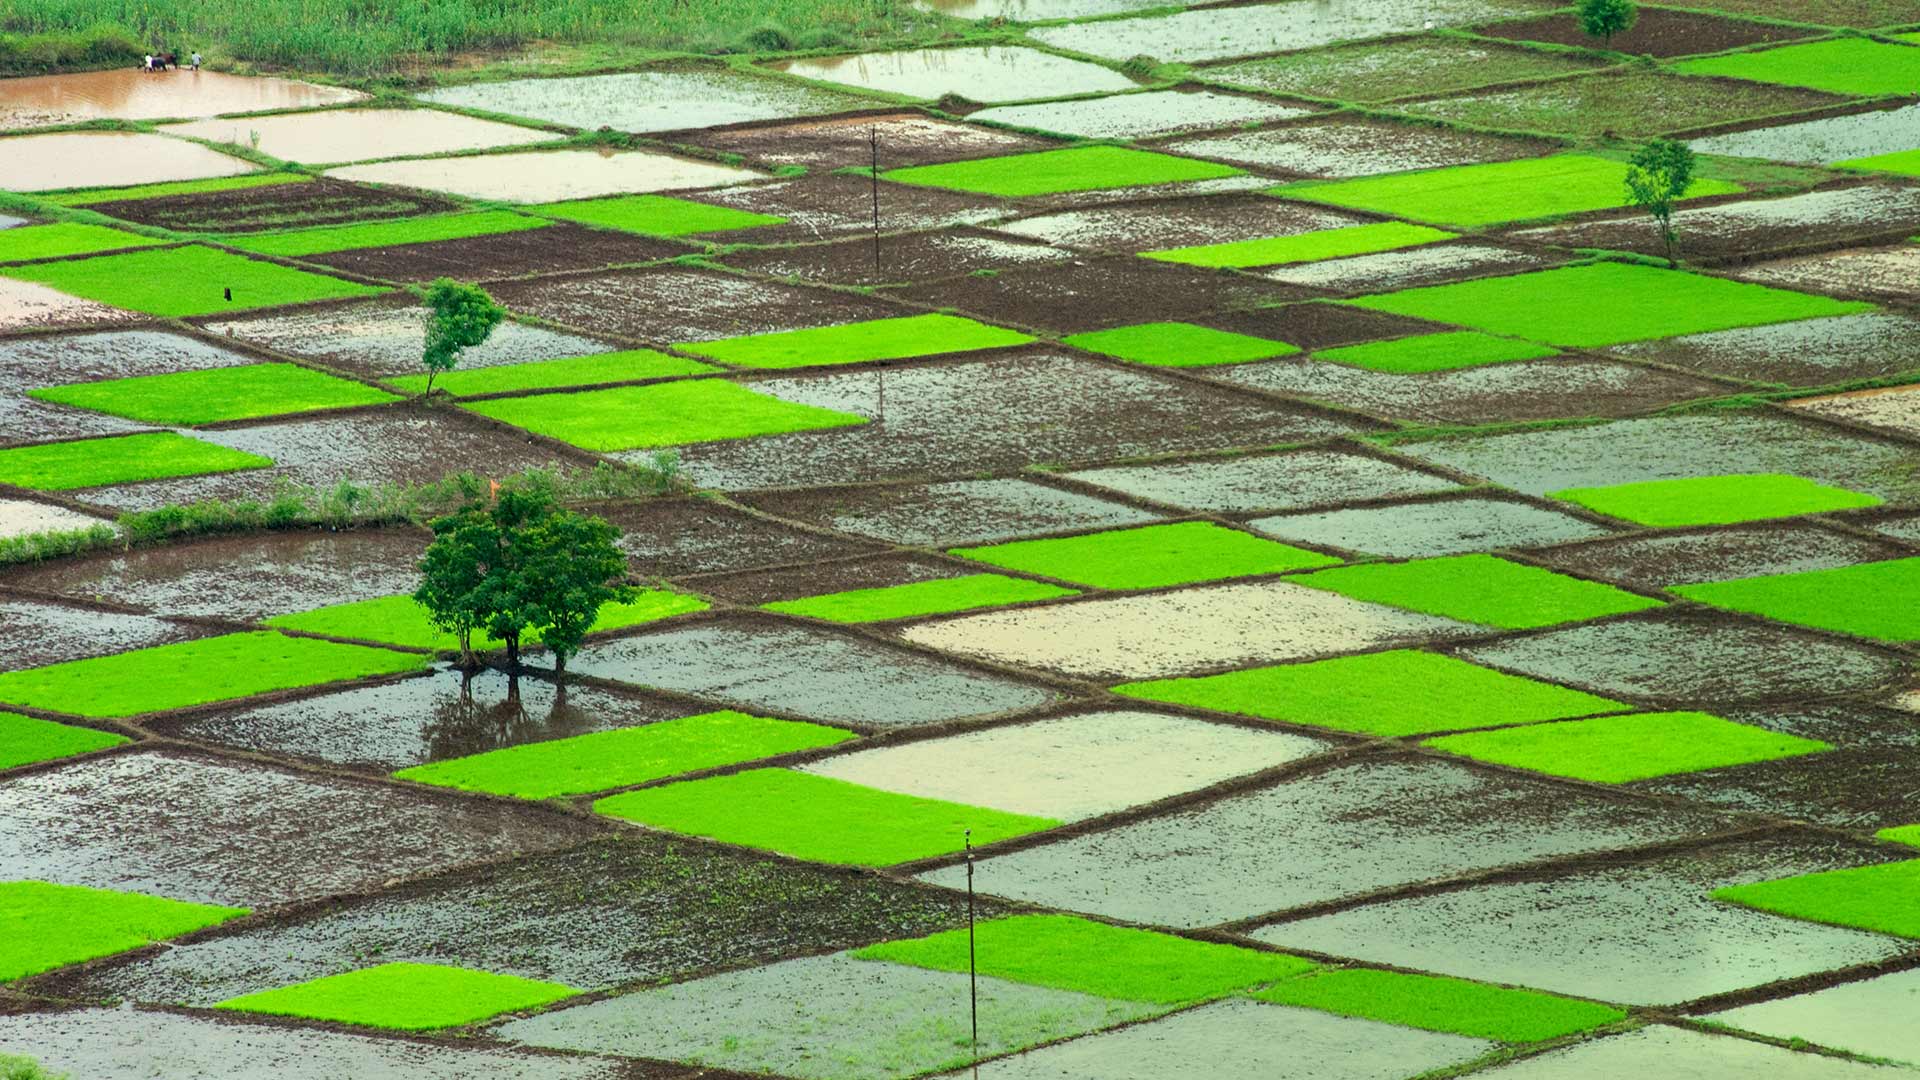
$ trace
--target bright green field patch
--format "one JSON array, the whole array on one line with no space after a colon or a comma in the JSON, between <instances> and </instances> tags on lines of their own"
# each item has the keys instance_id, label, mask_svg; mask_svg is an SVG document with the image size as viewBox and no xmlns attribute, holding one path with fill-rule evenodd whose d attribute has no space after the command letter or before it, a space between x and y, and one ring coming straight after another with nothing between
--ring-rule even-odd
<instances>
[{"instance_id":1,"label":"bright green field patch","mask_svg":"<svg viewBox=\"0 0 1920 1080\"><path fill-rule=\"evenodd\" d=\"M698 380L563 394L551 394L470 403L464 408L592 451L612 451L669 446L856 425L868 422L862 416L783 401L722 380Z\"/></svg>"},{"instance_id":2,"label":"bright green field patch","mask_svg":"<svg viewBox=\"0 0 1920 1080\"><path fill-rule=\"evenodd\" d=\"M642 349L585 356L454 371L437 376L433 385L457 397L522 390L551 389L709 373L719 370L711 365L650 350ZM428 378L424 374L388 379L395 386L414 393L426 392Z\"/></svg>"},{"instance_id":3,"label":"bright green field patch","mask_svg":"<svg viewBox=\"0 0 1920 1080\"><path fill-rule=\"evenodd\" d=\"M129 743L129 739L118 734L51 722L0 711L0 769L67 757Z\"/></svg>"},{"instance_id":4,"label":"bright green field patch","mask_svg":"<svg viewBox=\"0 0 1920 1080\"><path fill-rule=\"evenodd\" d=\"M1303 663L1271 666L1207 676L1132 682L1114 688L1115 694L1371 735L1395 737L1470 728L1525 724L1629 709L1622 703L1487 668L1448 656L1412 650L1397 650Z\"/></svg>"},{"instance_id":5,"label":"bright green field patch","mask_svg":"<svg viewBox=\"0 0 1920 1080\"><path fill-rule=\"evenodd\" d=\"M1914 824L1883 829L1874 834L1880 839L1886 840L1911 846L1920 846L1920 824Z\"/></svg>"},{"instance_id":6,"label":"bright green field patch","mask_svg":"<svg viewBox=\"0 0 1920 1080\"><path fill-rule=\"evenodd\" d=\"M1878 497L1822 484L1797 476L1778 474L1746 474L1647 481L1599 487L1561 489L1549 493L1550 497L1571 501L1602 514L1648 526L1673 527L1725 524L1875 506L1885 501Z\"/></svg>"},{"instance_id":7,"label":"bright green field patch","mask_svg":"<svg viewBox=\"0 0 1920 1080\"><path fill-rule=\"evenodd\" d=\"M581 992L561 984L434 964L390 963L233 998L218 1004L214 1008L410 1031L434 1030L470 1024L504 1013L543 1006Z\"/></svg>"},{"instance_id":8,"label":"bright green field patch","mask_svg":"<svg viewBox=\"0 0 1920 1080\"><path fill-rule=\"evenodd\" d=\"M1020 197L1224 178L1244 175L1240 169L1147 151L1113 146L1086 146L896 169L881 173L881 178L900 183L1007 197Z\"/></svg>"},{"instance_id":9,"label":"bright green field patch","mask_svg":"<svg viewBox=\"0 0 1920 1080\"><path fill-rule=\"evenodd\" d=\"M1249 362L1299 353L1301 349L1288 343L1181 322L1155 322L1071 335L1061 339L1065 344L1125 361L1156 366L1191 367Z\"/></svg>"},{"instance_id":10,"label":"bright green field patch","mask_svg":"<svg viewBox=\"0 0 1920 1080\"><path fill-rule=\"evenodd\" d=\"M35 264L0 270L5 276L44 284L62 292L129 310L167 317L180 317L323 300L376 295L388 290L248 258L201 245L152 251L142 251L63 262ZM223 290L231 289L233 300L225 301Z\"/></svg>"},{"instance_id":11,"label":"bright green field patch","mask_svg":"<svg viewBox=\"0 0 1920 1080\"><path fill-rule=\"evenodd\" d=\"M141 894L32 881L0 881L0 982L10 981L86 960L117 953L207 927L248 913L247 909L190 903Z\"/></svg>"},{"instance_id":12,"label":"bright green field patch","mask_svg":"<svg viewBox=\"0 0 1920 1080\"><path fill-rule=\"evenodd\" d=\"M1920 149L1906 151L1845 160L1834 163L1834 168L1862 171L1881 171L1920 176Z\"/></svg>"},{"instance_id":13,"label":"bright green field patch","mask_svg":"<svg viewBox=\"0 0 1920 1080\"><path fill-rule=\"evenodd\" d=\"M1211 268L1236 268L1284 265L1399 249L1455 238L1457 234L1401 222L1380 222L1279 237L1195 246L1142 253L1142 257L1159 261Z\"/></svg>"},{"instance_id":14,"label":"bright green field patch","mask_svg":"<svg viewBox=\"0 0 1920 1080\"><path fill-rule=\"evenodd\" d=\"M802 859L852 865L885 866L962 850L965 830L972 829L974 844L981 845L1058 826L1060 821L887 792L845 781L782 769L761 769L629 792L596 801L596 812L667 830L776 852Z\"/></svg>"},{"instance_id":15,"label":"bright green field patch","mask_svg":"<svg viewBox=\"0 0 1920 1080\"><path fill-rule=\"evenodd\" d=\"M387 392L290 363L274 362L55 386L29 391L29 397L155 424L187 426L397 401L401 399Z\"/></svg>"},{"instance_id":16,"label":"bright green field patch","mask_svg":"<svg viewBox=\"0 0 1920 1080\"><path fill-rule=\"evenodd\" d=\"M158 432L36 445L0 450L0 482L38 490L67 490L110 484L265 467L274 464L270 459L167 432Z\"/></svg>"},{"instance_id":17,"label":"bright green field patch","mask_svg":"<svg viewBox=\"0 0 1920 1080\"><path fill-rule=\"evenodd\" d=\"M229 246L261 254L295 257L375 247L388 247L517 232L546 227L551 223L542 219L504 211L485 211L442 214L402 219L239 236L223 241Z\"/></svg>"},{"instance_id":18,"label":"bright green field patch","mask_svg":"<svg viewBox=\"0 0 1920 1080\"><path fill-rule=\"evenodd\" d=\"M1356 599L1491 626L1514 629L1538 627L1660 607L1662 602L1624 591L1609 585L1586 581L1483 554L1470 554L1393 563L1378 563L1336 568L1291 579L1298 584L1331 591Z\"/></svg>"},{"instance_id":19,"label":"bright green field patch","mask_svg":"<svg viewBox=\"0 0 1920 1080\"><path fill-rule=\"evenodd\" d=\"M1674 587L1675 593L1703 603L1786 622L1890 641L1920 641L1920 557L1801 572Z\"/></svg>"},{"instance_id":20,"label":"bright green field patch","mask_svg":"<svg viewBox=\"0 0 1920 1080\"><path fill-rule=\"evenodd\" d=\"M1405 290L1344 301L1359 307L1457 325L1559 346L1590 347L1873 310L1871 305L1670 270L1608 262Z\"/></svg>"},{"instance_id":21,"label":"bright green field patch","mask_svg":"<svg viewBox=\"0 0 1920 1080\"><path fill-rule=\"evenodd\" d=\"M425 608L410 596L398 595L345 603L266 619L265 625L281 629L411 648L451 651L458 648L457 636L434 625ZM633 602L604 604L589 632L598 632L651 622L681 614L706 610L711 605L697 597L663 589L642 589ZM481 631L473 636L473 648L482 650L500 648L505 644ZM522 636L525 644L537 643L541 637L537 628Z\"/></svg>"},{"instance_id":22,"label":"bright green field patch","mask_svg":"<svg viewBox=\"0 0 1920 1080\"><path fill-rule=\"evenodd\" d=\"M971 610L1076 595L1076 590L997 574L984 573L890 586L845 591L765 604L765 610L848 623L861 623Z\"/></svg>"},{"instance_id":23,"label":"bright green field patch","mask_svg":"<svg viewBox=\"0 0 1920 1080\"><path fill-rule=\"evenodd\" d=\"M1920 87L1920 51L1910 46L1889 44L1860 38L1839 38L1756 51L1704 57L1675 63L1671 69L1686 74L1726 76L1764 83L1808 88L1859 97L1914 94Z\"/></svg>"},{"instance_id":24,"label":"bright green field patch","mask_svg":"<svg viewBox=\"0 0 1920 1080\"><path fill-rule=\"evenodd\" d=\"M1667 712L1612 716L1444 736L1425 740L1424 745L1479 760L1533 770L1553 775L1604 783L1618 783L1803 755L1831 749L1830 744L1741 724L1700 712Z\"/></svg>"},{"instance_id":25,"label":"bright green field patch","mask_svg":"<svg viewBox=\"0 0 1920 1080\"><path fill-rule=\"evenodd\" d=\"M1478 226L1551 217L1629 205L1625 186L1626 164L1582 154L1564 154L1551 157L1452 167L1325 183L1309 183L1273 189L1270 194L1451 226ZM1737 193L1743 189L1725 180L1697 179L1688 190L1687 198Z\"/></svg>"},{"instance_id":26,"label":"bright green field patch","mask_svg":"<svg viewBox=\"0 0 1920 1080\"><path fill-rule=\"evenodd\" d=\"M1297 1006L1417 1028L1513 1043L1534 1042L1592 1029L1626 1018L1625 1010L1530 990L1510 989L1455 978L1361 969L1320 970L1255 992L1250 996L1279 1004Z\"/></svg>"},{"instance_id":27,"label":"bright green field patch","mask_svg":"<svg viewBox=\"0 0 1920 1080\"><path fill-rule=\"evenodd\" d=\"M1139 589L1328 566L1338 563L1340 559L1204 522L1187 522L1108 531L1075 537L1014 542L981 547L954 549L951 554L1001 567L1105 589Z\"/></svg>"},{"instance_id":28,"label":"bright green field patch","mask_svg":"<svg viewBox=\"0 0 1920 1080\"><path fill-rule=\"evenodd\" d=\"M631 195L550 203L529 207L530 212L546 217L658 236L678 236L745 229L781 224L785 218L657 195Z\"/></svg>"},{"instance_id":29,"label":"bright green field patch","mask_svg":"<svg viewBox=\"0 0 1920 1080\"><path fill-rule=\"evenodd\" d=\"M0 262L53 258L105 251L154 246L165 242L122 230L96 225L65 222L43 225L36 225L0 230Z\"/></svg>"},{"instance_id":30,"label":"bright green field patch","mask_svg":"<svg viewBox=\"0 0 1920 1080\"><path fill-rule=\"evenodd\" d=\"M976 926L978 969L982 975L1116 999L1173 1005L1213 998L1312 970L1315 965L1293 956L1183 938L1154 931L1114 926L1068 915L1035 914L991 920ZM945 971L969 971L969 942L966 930L952 930L920 938L885 942L855 951L855 957Z\"/></svg>"},{"instance_id":31,"label":"bright green field patch","mask_svg":"<svg viewBox=\"0 0 1920 1080\"><path fill-rule=\"evenodd\" d=\"M1407 374L1456 369L1505 362L1559 356L1558 351L1548 346L1470 331L1437 333L1321 350L1315 353L1316 358L1375 370Z\"/></svg>"},{"instance_id":32,"label":"bright green field patch","mask_svg":"<svg viewBox=\"0 0 1920 1080\"><path fill-rule=\"evenodd\" d=\"M528 799L542 799L629 786L680 774L839 743L856 737L847 731L815 724L757 717L733 711L718 711L644 725L519 746L404 769L394 774L397 778L463 790L494 793Z\"/></svg>"},{"instance_id":33,"label":"bright green field patch","mask_svg":"<svg viewBox=\"0 0 1920 1080\"><path fill-rule=\"evenodd\" d=\"M833 365L924 356L1026 344L1036 340L1030 336L956 316L927 314L800 330L776 332L679 346L685 351L733 365L755 368L790 368L817 365Z\"/></svg>"},{"instance_id":34,"label":"bright green field patch","mask_svg":"<svg viewBox=\"0 0 1920 1080\"><path fill-rule=\"evenodd\" d=\"M266 692L423 668L427 661L420 655L258 631L237 633L0 674L0 702L89 717L121 717L247 697Z\"/></svg>"},{"instance_id":35,"label":"bright green field patch","mask_svg":"<svg viewBox=\"0 0 1920 1080\"><path fill-rule=\"evenodd\" d=\"M311 178L304 175L288 173L257 173L236 176L187 181L170 182L115 188L94 189L35 197L57 205L72 206L238 190L292 183L307 183Z\"/></svg>"},{"instance_id":36,"label":"bright green field patch","mask_svg":"<svg viewBox=\"0 0 1920 1080\"><path fill-rule=\"evenodd\" d=\"M1886 933L1920 939L1920 859L1825 872L1719 889L1710 895L1717 899L1795 918Z\"/></svg>"}]
</instances>

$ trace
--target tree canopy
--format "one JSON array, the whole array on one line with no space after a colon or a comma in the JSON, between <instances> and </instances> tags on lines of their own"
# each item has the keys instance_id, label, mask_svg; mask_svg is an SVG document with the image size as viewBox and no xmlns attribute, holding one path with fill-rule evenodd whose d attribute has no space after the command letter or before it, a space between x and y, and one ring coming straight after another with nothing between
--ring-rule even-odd
<instances>
[{"instance_id":1,"label":"tree canopy","mask_svg":"<svg viewBox=\"0 0 1920 1080\"><path fill-rule=\"evenodd\" d=\"M1677 232L1671 223L1674 207L1692 184L1695 161L1695 154L1685 143L1659 138L1643 146L1631 159L1625 180L1628 197L1633 204L1646 210L1655 218L1661 233L1669 266L1677 267L1676 250Z\"/></svg>"},{"instance_id":2,"label":"tree canopy","mask_svg":"<svg viewBox=\"0 0 1920 1080\"><path fill-rule=\"evenodd\" d=\"M1576 12L1583 30L1588 36L1602 39L1610 47L1611 39L1614 35L1628 31L1637 19L1637 7L1632 0L1578 0Z\"/></svg>"},{"instance_id":3,"label":"tree canopy","mask_svg":"<svg viewBox=\"0 0 1920 1080\"><path fill-rule=\"evenodd\" d=\"M428 372L427 392L431 392L433 377L456 366L463 351L483 344L506 315L505 309L496 303L487 292L477 286L442 278L432 283L425 298L427 311L422 362Z\"/></svg>"}]
</instances>

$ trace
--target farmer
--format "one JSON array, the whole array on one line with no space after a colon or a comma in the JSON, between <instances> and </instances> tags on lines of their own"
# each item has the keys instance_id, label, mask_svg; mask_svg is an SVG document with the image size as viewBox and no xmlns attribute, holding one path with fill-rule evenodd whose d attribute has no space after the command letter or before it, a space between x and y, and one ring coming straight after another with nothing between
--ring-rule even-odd
<instances>
[{"instance_id":1,"label":"farmer","mask_svg":"<svg viewBox=\"0 0 1920 1080\"><path fill-rule=\"evenodd\" d=\"M191 52L191 69L196 72L200 70L202 61L201 55L197 51Z\"/></svg>"},{"instance_id":2,"label":"farmer","mask_svg":"<svg viewBox=\"0 0 1920 1080\"><path fill-rule=\"evenodd\" d=\"M153 69L154 58L152 54L145 54L143 60L142 70L150 73Z\"/></svg>"}]
</instances>

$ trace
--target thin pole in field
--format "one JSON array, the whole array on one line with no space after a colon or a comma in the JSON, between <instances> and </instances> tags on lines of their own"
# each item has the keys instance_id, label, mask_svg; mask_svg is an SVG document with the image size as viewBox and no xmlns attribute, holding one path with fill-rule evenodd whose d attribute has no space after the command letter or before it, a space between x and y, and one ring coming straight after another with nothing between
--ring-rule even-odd
<instances>
[{"instance_id":1,"label":"thin pole in field","mask_svg":"<svg viewBox=\"0 0 1920 1080\"><path fill-rule=\"evenodd\" d=\"M877 124L870 127L870 167L874 270L877 284L881 265L879 213L878 163L877 146Z\"/></svg>"},{"instance_id":2,"label":"thin pole in field","mask_svg":"<svg viewBox=\"0 0 1920 1080\"><path fill-rule=\"evenodd\" d=\"M967 903L968 919L971 1032L971 1055L977 1075L978 1051L978 1014L977 971L975 929L974 864L970 838L971 829L965 830L965 857L967 876Z\"/></svg>"}]
</instances>

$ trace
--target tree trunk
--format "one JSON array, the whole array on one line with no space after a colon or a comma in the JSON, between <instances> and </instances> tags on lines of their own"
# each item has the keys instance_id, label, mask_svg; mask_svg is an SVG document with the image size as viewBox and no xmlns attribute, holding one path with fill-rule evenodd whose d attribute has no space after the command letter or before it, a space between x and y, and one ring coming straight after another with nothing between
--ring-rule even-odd
<instances>
[{"instance_id":1,"label":"tree trunk","mask_svg":"<svg viewBox=\"0 0 1920 1080\"><path fill-rule=\"evenodd\" d=\"M519 633L513 633L504 636L508 657L508 666L510 672L518 672L520 668L519 653Z\"/></svg>"}]
</instances>

